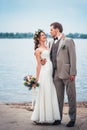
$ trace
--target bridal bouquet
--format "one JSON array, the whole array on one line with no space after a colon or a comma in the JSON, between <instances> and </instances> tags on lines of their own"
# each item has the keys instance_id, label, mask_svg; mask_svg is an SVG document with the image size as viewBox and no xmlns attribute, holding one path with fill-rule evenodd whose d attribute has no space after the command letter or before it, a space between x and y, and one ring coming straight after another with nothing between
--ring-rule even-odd
<instances>
[{"instance_id":1,"label":"bridal bouquet","mask_svg":"<svg viewBox=\"0 0 87 130\"><path fill-rule=\"evenodd\" d=\"M28 87L30 91L33 87L34 88L39 87L39 82L38 84L35 77L31 75L28 75L24 77L24 85Z\"/></svg>"}]
</instances>

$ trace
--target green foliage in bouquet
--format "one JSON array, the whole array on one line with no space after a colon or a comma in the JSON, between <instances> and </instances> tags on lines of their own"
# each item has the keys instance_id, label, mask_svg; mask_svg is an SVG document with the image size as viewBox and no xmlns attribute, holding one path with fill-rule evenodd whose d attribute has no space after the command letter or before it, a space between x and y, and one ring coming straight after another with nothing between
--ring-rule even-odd
<instances>
[{"instance_id":1,"label":"green foliage in bouquet","mask_svg":"<svg viewBox=\"0 0 87 130\"><path fill-rule=\"evenodd\" d=\"M24 77L24 85L29 88L30 91L33 87L34 88L39 87L39 83L37 82L35 77L31 75L28 75Z\"/></svg>"}]
</instances>

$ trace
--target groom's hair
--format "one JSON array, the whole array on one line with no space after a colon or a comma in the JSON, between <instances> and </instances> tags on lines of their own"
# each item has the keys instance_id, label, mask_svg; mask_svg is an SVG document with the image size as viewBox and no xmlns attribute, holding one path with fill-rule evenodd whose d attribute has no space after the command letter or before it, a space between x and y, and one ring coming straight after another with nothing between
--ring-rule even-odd
<instances>
[{"instance_id":1,"label":"groom's hair","mask_svg":"<svg viewBox=\"0 0 87 130\"><path fill-rule=\"evenodd\" d=\"M54 29L58 28L61 33L63 32L63 28L61 24L57 22L53 22L53 24L52 22L50 26L53 26Z\"/></svg>"}]
</instances>

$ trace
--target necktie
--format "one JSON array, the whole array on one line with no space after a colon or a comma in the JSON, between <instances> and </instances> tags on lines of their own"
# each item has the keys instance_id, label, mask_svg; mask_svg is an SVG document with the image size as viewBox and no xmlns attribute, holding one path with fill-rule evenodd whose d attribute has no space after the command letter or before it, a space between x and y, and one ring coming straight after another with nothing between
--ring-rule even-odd
<instances>
[{"instance_id":1,"label":"necktie","mask_svg":"<svg viewBox=\"0 0 87 130\"><path fill-rule=\"evenodd\" d=\"M55 39L54 37L54 41L59 39L58 38L57 36Z\"/></svg>"}]
</instances>

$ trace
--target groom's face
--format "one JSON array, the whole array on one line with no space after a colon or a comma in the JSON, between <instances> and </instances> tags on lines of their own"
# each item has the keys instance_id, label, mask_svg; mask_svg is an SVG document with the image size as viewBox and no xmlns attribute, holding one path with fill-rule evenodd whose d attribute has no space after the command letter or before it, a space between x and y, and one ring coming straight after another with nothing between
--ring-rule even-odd
<instances>
[{"instance_id":1,"label":"groom's face","mask_svg":"<svg viewBox=\"0 0 87 130\"><path fill-rule=\"evenodd\" d=\"M54 26L50 26L50 33L53 38L57 36L58 34L58 29L53 27Z\"/></svg>"}]
</instances>

